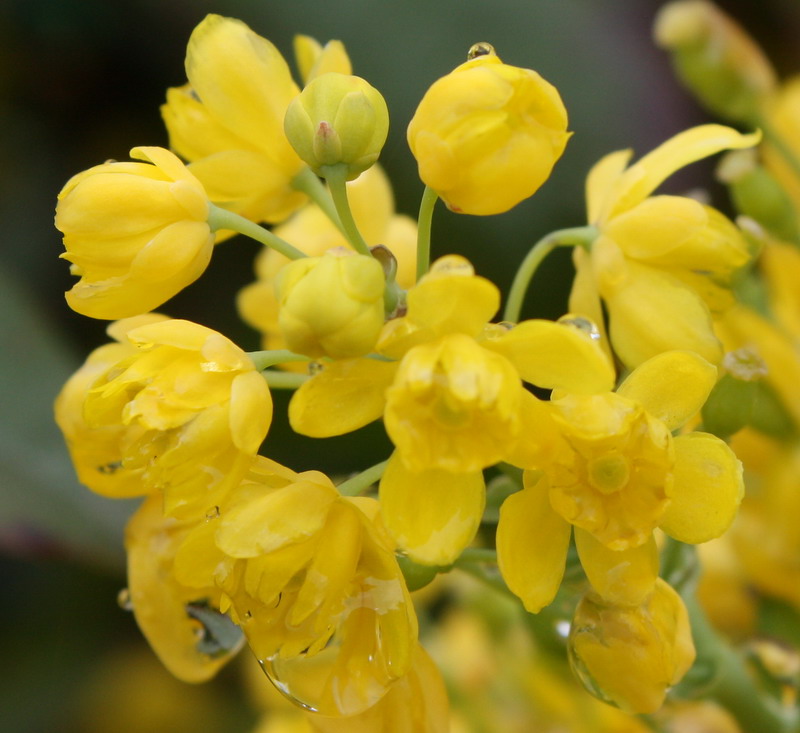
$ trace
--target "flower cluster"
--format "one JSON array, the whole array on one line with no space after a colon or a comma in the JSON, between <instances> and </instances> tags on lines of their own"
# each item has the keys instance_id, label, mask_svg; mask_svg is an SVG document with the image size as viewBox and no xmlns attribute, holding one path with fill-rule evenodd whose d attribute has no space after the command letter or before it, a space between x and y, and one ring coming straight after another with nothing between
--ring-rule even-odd
<instances>
[{"instance_id":1,"label":"flower cluster","mask_svg":"<svg viewBox=\"0 0 800 733\"><path fill-rule=\"evenodd\" d=\"M131 163L108 162L75 175L60 193L56 218L77 282L66 298L76 312L108 321L112 342L96 349L59 394L55 412L81 482L107 497L144 497L126 534L130 603L141 630L167 668L186 682L208 680L246 642L277 689L306 710L314 731L447 730L444 683L418 640L419 624L410 593L456 568L503 588L535 619L566 606L568 632L560 634L577 677L592 694L630 713L655 713L696 658L689 613L696 607L690 569L693 546L722 537L733 523L745 491L742 464L727 439L757 432L782 442L800 423L798 252L773 234L777 219L736 221L691 197L655 193L666 177L688 164L728 149L734 189L757 164L737 162L761 142L761 133L709 123L679 133L630 166L631 151L611 152L587 173L588 225L551 233L533 247L516 274L500 320L501 292L458 253L430 261L431 214L439 197L455 215L505 213L544 184L569 140L566 110L555 87L531 70L505 64L488 44L473 45L467 61L430 86L408 126L408 141L425 187L418 222L396 213L389 179L376 163L388 132L388 109L381 93L353 72L342 43L296 39L300 86L276 47L239 21L211 14L192 32L186 56L187 85L169 90L162 110L172 149L133 148ZM151 312L204 273L215 245L239 233L266 245L256 262L257 280L239 293L239 312L261 335L263 350L247 353L216 330ZM798 456L787 447L732 534L761 585L797 604L796 525L780 512ZM287 415L294 432L314 438L332 438L381 420L394 449L389 456L363 457L363 472L338 483L319 471L297 472L268 458L273 389L293 389ZM523 297L539 262L556 246L573 246L575 270L568 313L556 321L520 317ZM659 41L691 48L682 65L735 78L742 65L737 46L710 71L697 60L701 0L685 0L660 17ZM735 110L749 103L774 116L776 131L800 124L789 91L775 97L748 79ZM743 303L737 289L762 248L776 324ZM764 160L781 191L785 147L764 144ZM765 544L757 539L765 522L779 528Z\"/></svg>"}]
</instances>

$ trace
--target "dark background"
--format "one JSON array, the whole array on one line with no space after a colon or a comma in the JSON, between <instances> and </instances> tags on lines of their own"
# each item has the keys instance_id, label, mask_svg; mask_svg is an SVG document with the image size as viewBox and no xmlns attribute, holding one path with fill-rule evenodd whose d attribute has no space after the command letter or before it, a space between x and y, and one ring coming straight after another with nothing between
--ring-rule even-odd
<instances>
[{"instance_id":1,"label":"dark background","mask_svg":"<svg viewBox=\"0 0 800 733\"><path fill-rule=\"evenodd\" d=\"M551 230L584 223L583 181L590 166L603 154L627 146L642 154L682 129L710 119L675 82L666 56L652 44L650 27L660 3L653 0L420 0L278 1L269 0L0 0L0 378L0 589L0 729L6 733L109 730L180 731L179 724L134 723L131 728L98 720L100 706L88 691L93 675L125 650L143 647L130 615L116 608L115 595L124 584L121 527L132 506L93 496L76 483L50 410L54 395L91 349L105 341L104 323L83 318L67 309L62 296L72 283L52 221L56 193L72 174L110 158L125 159L131 146L167 144L159 112L167 87L184 84L183 57L190 32L208 11L240 18L290 56L292 35L298 32L345 41L356 71L384 93L393 127L381 160L395 185L398 211L415 215L422 188L405 141L405 127L426 87L463 60L469 46L478 41L491 41L505 62L535 69L560 89L575 133L548 183L533 197L506 215L482 218L457 216L438 206L434 222L434 256L456 251L468 255L478 271L506 291L520 258L537 239ZM205 276L160 310L219 329L246 349L257 349L257 335L238 320L233 302L236 291L252 279L252 260L260 245L242 239L218 249ZM285 399L278 398L275 424L265 451L296 469L316 468L339 474L357 470L384 458L389 448L379 428L327 444L290 435L283 415ZM745 24L767 50L782 76L800 71L800 4L795 0L729 0L718 4ZM176 686L175 699L197 711L220 694L217 723L210 712L194 730L246 730L250 719L233 694L234 672L198 699L196 687ZM542 269L526 304L525 316L557 317L565 311L570 271L567 253L558 253ZM674 192L709 184L711 163L701 163L671 178L665 188ZM715 202L724 209L727 201L712 187Z\"/></svg>"}]
</instances>

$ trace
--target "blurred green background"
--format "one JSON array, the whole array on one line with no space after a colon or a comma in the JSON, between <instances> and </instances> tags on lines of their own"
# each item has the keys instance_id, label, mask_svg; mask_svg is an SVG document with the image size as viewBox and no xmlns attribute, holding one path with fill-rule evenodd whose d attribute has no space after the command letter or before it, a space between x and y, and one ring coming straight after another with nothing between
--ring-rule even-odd
<instances>
[{"instance_id":1,"label":"blurred green background","mask_svg":"<svg viewBox=\"0 0 800 733\"><path fill-rule=\"evenodd\" d=\"M125 584L121 529L133 505L99 498L76 484L61 438L52 421L51 400L92 348L105 341L104 325L68 311L62 295L72 281L52 219L56 193L72 174L109 158L124 159L134 145L167 145L158 110L168 86L182 85L185 44L194 25L209 11L239 17L288 55L296 32L345 41L357 72L385 94L393 123L382 160L395 186L398 211L415 214L422 189L403 132L425 88L464 59L467 48L478 40L492 42L505 62L536 69L562 92L574 134L551 179L533 198L502 217L457 217L439 206L434 221L434 256L458 250L472 259L478 271L506 289L521 258L535 240L553 229L583 224L583 180L590 166L606 152L628 146L642 154L679 130L709 119L675 82L666 56L652 45L650 27L660 2L647 0L350 0L346 2L254 0L0 0L0 220L4 224L0 249L0 313L2 400L0 431L0 573L3 603L0 607L0 729L5 733L118 731L247 730L254 718L237 691L235 671L203 691L158 677L138 655L144 646L131 617L116 606L116 594ZM252 279L252 260L260 245L242 239L217 251L205 276L160 310L219 329L246 349L257 349L257 335L237 319L233 299L238 289ZM379 426L350 438L321 443L290 435L279 398L268 454L296 469L317 468L337 473L357 470L385 457L389 448ZM800 71L800 4L795 0L730 0L718 4L748 26L784 75ZM112 694L98 693L97 675L110 686L127 676L132 687L141 661L143 677L202 717L165 718L135 719L124 728ZM557 317L565 311L570 269L567 253L557 253L540 271L526 305L525 316ZM698 164L667 182L671 192L709 184L711 165ZM122 654L136 655L124 674L114 674ZM154 702L158 696L138 683L139 695Z\"/></svg>"}]
</instances>

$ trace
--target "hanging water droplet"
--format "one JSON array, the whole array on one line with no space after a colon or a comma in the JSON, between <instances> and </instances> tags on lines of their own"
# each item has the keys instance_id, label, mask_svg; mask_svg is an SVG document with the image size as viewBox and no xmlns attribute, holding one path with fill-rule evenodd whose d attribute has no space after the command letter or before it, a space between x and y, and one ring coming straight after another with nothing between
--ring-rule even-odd
<instances>
[{"instance_id":1,"label":"hanging water droplet","mask_svg":"<svg viewBox=\"0 0 800 733\"><path fill-rule=\"evenodd\" d=\"M575 646L575 635L581 633L581 629L573 625L569 635L567 647L569 664L573 672L585 689L593 696L602 701L618 708L618 704L607 695L596 680L589 671L586 665L576 651Z\"/></svg>"},{"instance_id":2,"label":"hanging water droplet","mask_svg":"<svg viewBox=\"0 0 800 733\"><path fill-rule=\"evenodd\" d=\"M207 521L211 521L217 518L220 514L220 510L219 506L214 506L209 509L205 512L205 517Z\"/></svg>"},{"instance_id":3,"label":"hanging water droplet","mask_svg":"<svg viewBox=\"0 0 800 733\"><path fill-rule=\"evenodd\" d=\"M509 321L502 321L496 324L496 325L508 331L512 330L517 324L513 322Z\"/></svg>"},{"instance_id":4,"label":"hanging water droplet","mask_svg":"<svg viewBox=\"0 0 800 733\"><path fill-rule=\"evenodd\" d=\"M313 361L308 363L308 372L309 376L314 376L319 373L323 370L324 366L321 362Z\"/></svg>"},{"instance_id":5,"label":"hanging water droplet","mask_svg":"<svg viewBox=\"0 0 800 733\"><path fill-rule=\"evenodd\" d=\"M572 327L586 334L593 340L599 340L601 337L598 327L589 319L581 316L573 316L568 314L558 319L558 323Z\"/></svg>"},{"instance_id":6,"label":"hanging water droplet","mask_svg":"<svg viewBox=\"0 0 800 733\"><path fill-rule=\"evenodd\" d=\"M128 588L122 588L117 595L117 603L120 608L125 611L129 611L129 612L133 610L133 605L131 596L130 592Z\"/></svg>"},{"instance_id":7,"label":"hanging water droplet","mask_svg":"<svg viewBox=\"0 0 800 733\"><path fill-rule=\"evenodd\" d=\"M123 465L121 461L115 461L104 465L98 466L97 469L98 472L105 475L112 475L121 469L122 469Z\"/></svg>"},{"instance_id":8,"label":"hanging water droplet","mask_svg":"<svg viewBox=\"0 0 800 733\"><path fill-rule=\"evenodd\" d=\"M195 632L197 640L196 649L200 652L215 658L231 654L238 650L244 639L241 629L226 615L221 613L204 601L197 601L186 605L185 609L188 616L198 621L200 625Z\"/></svg>"},{"instance_id":9,"label":"hanging water droplet","mask_svg":"<svg viewBox=\"0 0 800 733\"><path fill-rule=\"evenodd\" d=\"M478 42L470 47L467 55L467 59L470 60L483 56L490 55L496 55L494 47L490 44L486 42Z\"/></svg>"}]
</instances>

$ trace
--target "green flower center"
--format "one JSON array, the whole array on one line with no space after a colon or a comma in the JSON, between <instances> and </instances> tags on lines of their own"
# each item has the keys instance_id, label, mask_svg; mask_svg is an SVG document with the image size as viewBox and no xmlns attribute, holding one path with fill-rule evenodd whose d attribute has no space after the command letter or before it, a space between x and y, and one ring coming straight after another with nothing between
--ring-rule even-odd
<instances>
[{"instance_id":1,"label":"green flower center","mask_svg":"<svg viewBox=\"0 0 800 733\"><path fill-rule=\"evenodd\" d=\"M628 462L622 455L611 453L590 460L588 466L588 480L593 487L605 495L617 492L627 484L630 476L630 470Z\"/></svg>"}]
</instances>

